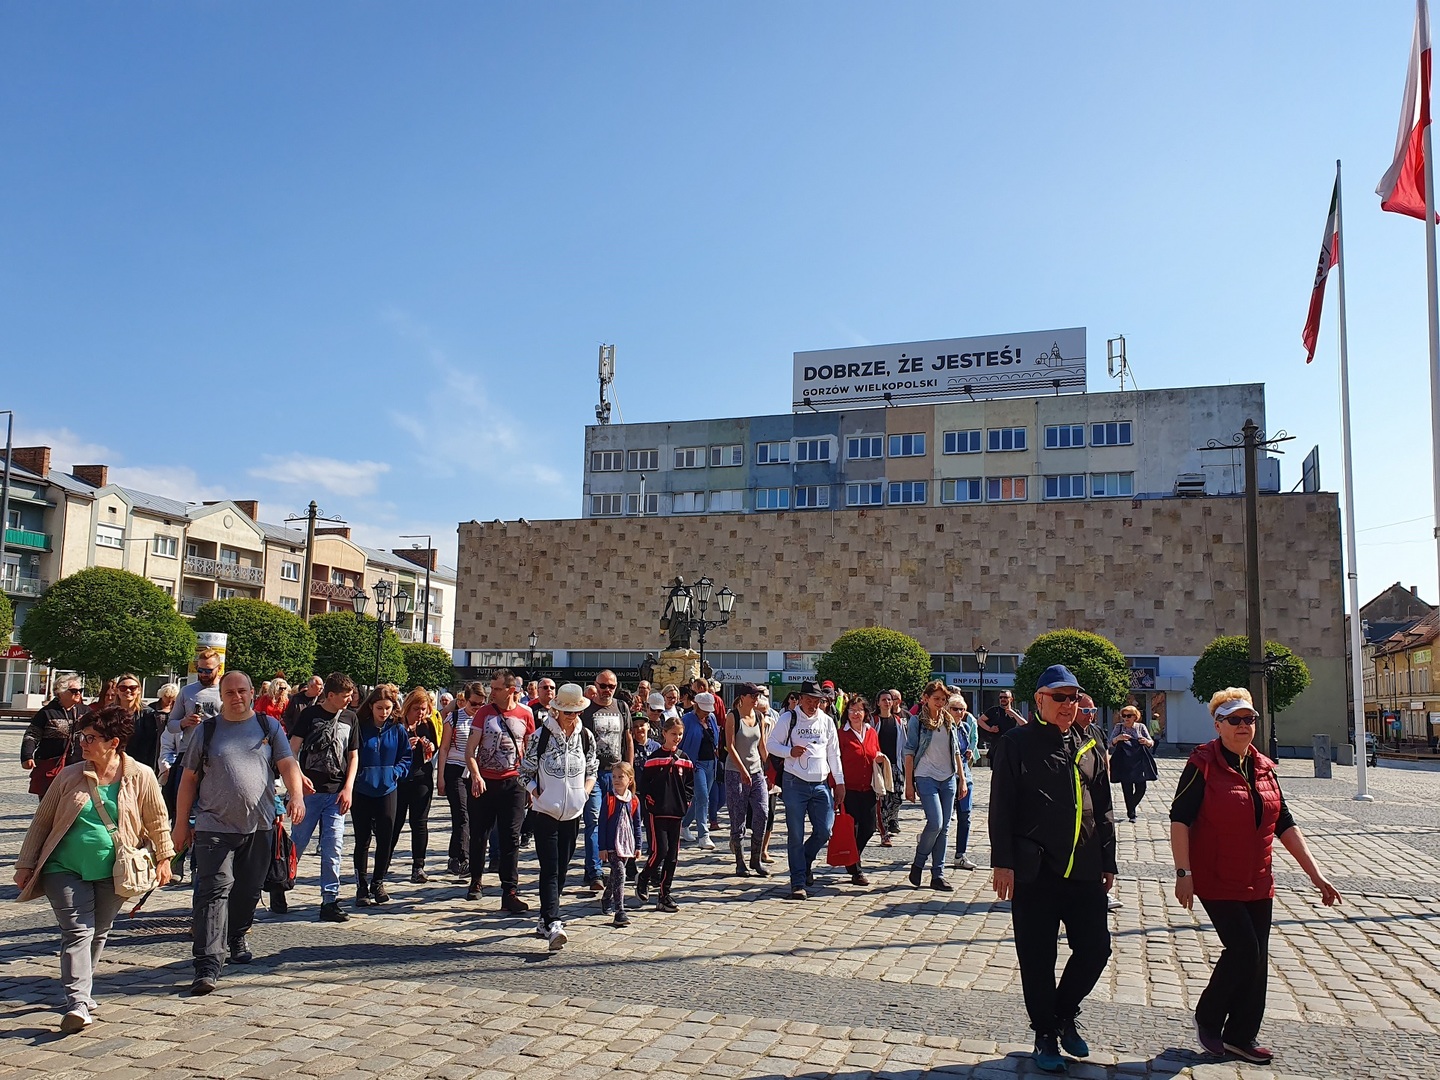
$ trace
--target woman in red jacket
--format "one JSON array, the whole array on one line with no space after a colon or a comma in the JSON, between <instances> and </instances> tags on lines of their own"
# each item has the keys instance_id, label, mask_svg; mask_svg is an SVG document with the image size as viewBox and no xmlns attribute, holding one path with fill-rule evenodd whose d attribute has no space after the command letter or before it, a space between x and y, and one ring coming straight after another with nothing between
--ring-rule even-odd
<instances>
[{"instance_id":1,"label":"woman in red jacket","mask_svg":"<svg viewBox=\"0 0 1440 1080\"><path fill-rule=\"evenodd\" d=\"M845 789L844 810L854 819L857 845L857 861L847 868L853 884L865 886L869 882L861 867L860 859L868 842L875 832L877 820L877 801L873 786L873 767L880 750L878 732L872 721L871 705L863 695L856 694L848 698L845 711L845 722L840 729L838 740Z\"/></svg>"},{"instance_id":2,"label":"woman in red jacket","mask_svg":"<svg viewBox=\"0 0 1440 1080\"><path fill-rule=\"evenodd\" d=\"M1318 889L1326 906L1340 902L1340 895L1318 868L1283 798L1273 763L1252 747L1257 715L1248 689L1230 687L1215 694L1208 705L1219 737L1195 750L1184 768L1170 813L1172 851L1176 868L1175 898L1189 910L1197 896L1209 915L1224 948L1195 1012L1198 1041L1207 1052L1221 1057L1229 1053L1255 1064L1269 1064L1274 1054L1256 1041L1265 1008L1268 961L1267 952L1273 905L1272 840L1277 837Z\"/></svg>"}]
</instances>

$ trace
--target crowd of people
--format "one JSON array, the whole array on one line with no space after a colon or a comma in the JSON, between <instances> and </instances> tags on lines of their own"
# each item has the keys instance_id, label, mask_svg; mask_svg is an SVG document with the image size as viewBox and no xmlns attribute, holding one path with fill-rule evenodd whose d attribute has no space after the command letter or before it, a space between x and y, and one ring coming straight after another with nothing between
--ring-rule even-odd
<instances>
[{"instance_id":1,"label":"crowd of people","mask_svg":"<svg viewBox=\"0 0 1440 1080\"><path fill-rule=\"evenodd\" d=\"M530 913L520 873L520 853L533 843L539 870L535 932L555 951L569 941L561 900L577 860L583 889L622 928L639 903L673 914L681 903L676 877L681 844L713 852L724 810L734 876L765 878L777 871L771 841L783 806L786 900L804 902L814 894L816 862L827 849L855 887L867 887L866 851L874 837L886 848L901 834L904 802L921 809L908 885L950 893L949 870L977 871L969 852L977 766L993 767L987 818L993 892L1008 905L1037 1068L1054 1073L1090 1053L1076 1018L1111 957L1108 920L1118 868L1111 783L1121 783L1127 820L1135 821L1154 769L1153 738L1129 705L1108 736L1095 721L1099 711L1070 671L1059 664L1040 675L1028 719L1005 692L998 706L976 717L962 691L935 679L908 705L899 689L866 696L807 681L777 706L764 685L740 684L727 705L716 681L624 689L609 670L584 687L498 671L454 696L382 685L363 695L345 674L313 678L299 691L277 678L256 691L245 672L222 672L218 653L201 650L191 684L166 686L149 706L133 673L108 681L88 704L80 676L64 679L25 731L20 758L41 801L15 864L21 900L46 895L61 931L62 1031L80 1031L94 1019L93 974L123 899L135 888L137 852L150 854L153 889L192 878L193 994L213 993L226 965L251 962L248 935L267 885L271 911L288 912L282 822L299 859L319 833L320 921L349 921L341 888L347 817L350 823L355 908L387 904L392 860L409 825L412 884L428 883L429 817L437 789L449 813L446 870L477 903L493 881L502 914ZM1199 897L1224 947L1194 1016L1202 1049L1264 1065L1272 1056L1257 1040L1264 1009L1272 902L1271 839L1278 837L1330 904L1340 896L1320 872L1280 792L1274 765L1253 747L1255 711L1247 691L1229 688L1210 701L1217 737L1191 753L1170 810L1177 901L1188 908ZM1054 973L1062 925L1071 951L1059 981Z\"/></svg>"}]
</instances>

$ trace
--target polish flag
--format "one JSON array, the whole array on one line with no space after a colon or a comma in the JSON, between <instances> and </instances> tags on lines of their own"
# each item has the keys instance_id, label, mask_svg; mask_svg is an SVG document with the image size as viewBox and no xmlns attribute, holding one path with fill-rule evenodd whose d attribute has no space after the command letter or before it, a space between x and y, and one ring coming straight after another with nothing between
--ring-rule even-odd
<instances>
[{"instance_id":1,"label":"polish flag","mask_svg":"<svg viewBox=\"0 0 1440 1080\"><path fill-rule=\"evenodd\" d=\"M1381 210L1426 219L1424 133L1430 122L1431 42L1427 0L1417 0L1417 12L1394 160L1375 190L1382 198Z\"/></svg>"},{"instance_id":2,"label":"polish flag","mask_svg":"<svg viewBox=\"0 0 1440 1080\"><path fill-rule=\"evenodd\" d=\"M1307 318L1302 335L1302 342L1307 349L1306 364L1312 362L1317 342L1326 285L1330 271L1338 263L1340 256L1340 240L1338 228L1338 211L1339 179L1337 175L1335 187L1323 239ZM1421 205L1423 218L1423 198Z\"/></svg>"}]
</instances>

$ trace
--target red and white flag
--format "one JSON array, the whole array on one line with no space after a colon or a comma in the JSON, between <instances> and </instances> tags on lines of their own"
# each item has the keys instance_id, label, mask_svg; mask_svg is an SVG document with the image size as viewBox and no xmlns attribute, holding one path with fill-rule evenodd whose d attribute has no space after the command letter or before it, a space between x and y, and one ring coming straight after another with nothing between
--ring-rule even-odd
<instances>
[{"instance_id":1,"label":"red and white flag","mask_svg":"<svg viewBox=\"0 0 1440 1080\"><path fill-rule=\"evenodd\" d=\"M1427 0L1417 0L1417 12L1394 160L1376 188L1382 200L1381 210L1426 219L1424 132L1430 121L1431 42Z\"/></svg>"},{"instance_id":2,"label":"red and white flag","mask_svg":"<svg viewBox=\"0 0 1440 1080\"><path fill-rule=\"evenodd\" d=\"M1302 342L1307 350L1306 363L1313 362L1320 326L1324 296L1329 273L1340 259L1340 242L1338 216L1339 179L1338 174L1336 181L1324 234L1307 318L1302 335Z\"/></svg>"}]
</instances>

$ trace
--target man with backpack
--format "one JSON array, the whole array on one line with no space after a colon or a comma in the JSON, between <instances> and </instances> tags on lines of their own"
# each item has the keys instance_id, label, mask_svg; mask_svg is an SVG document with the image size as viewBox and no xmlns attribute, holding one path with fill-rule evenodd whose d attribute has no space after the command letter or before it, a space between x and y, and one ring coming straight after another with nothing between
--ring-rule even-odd
<instances>
[{"instance_id":1,"label":"man with backpack","mask_svg":"<svg viewBox=\"0 0 1440 1080\"><path fill-rule=\"evenodd\" d=\"M355 683L346 675L336 672L324 679L321 696L297 716L290 729L289 745L296 756L301 772L314 791L304 796L305 820L295 828L293 839L298 853L302 857L317 826L320 832L321 888L320 921L345 922L350 917L339 905L340 865L343 847L345 815L349 812L357 769L359 740L357 717L347 706ZM283 892L272 892L272 911L286 911Z\"/></svg>"},{"instance_id":2,"label":"man with backpack","mask_svg":"<svg viewBox=\"0 0 1440 1080\"><path fill-rule=\"evenodd\" d=\"M192 928L195 977L191 989L195 995L209 994L215 989L229 949L229 962L243 964L253 959L245 940L272 861L272 840L276 815L273 781L278 770L289 795L289 816L293 825L304 821L303 778L278 720L255 713L253 684L246 673L234 669L220 678L221 713L203 720L185 750L172 837L176 852L185 852L192 840L190 819L193 808L196 866L192 912Z\"/></svg>"}]
</instances>

